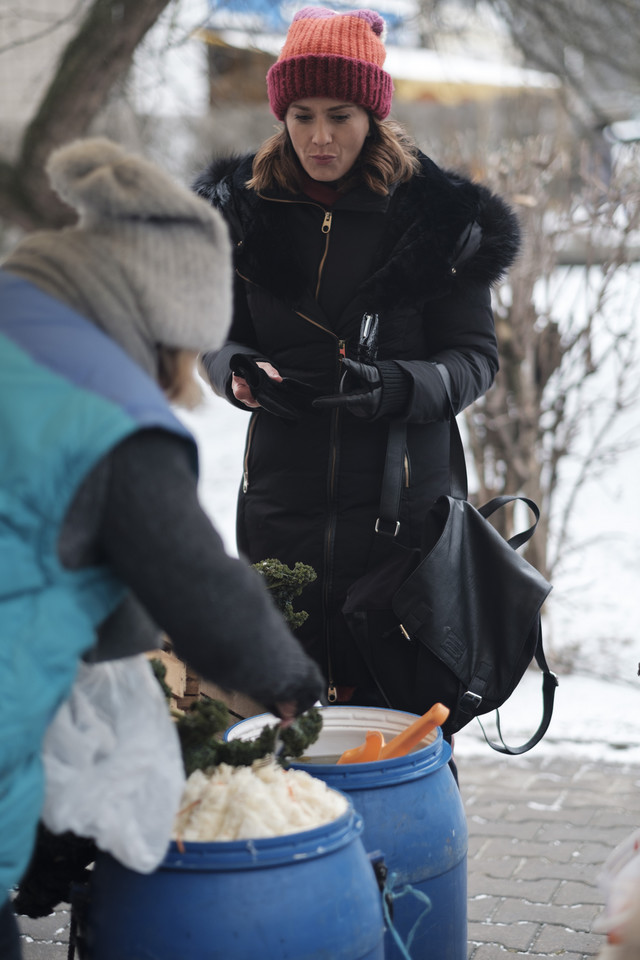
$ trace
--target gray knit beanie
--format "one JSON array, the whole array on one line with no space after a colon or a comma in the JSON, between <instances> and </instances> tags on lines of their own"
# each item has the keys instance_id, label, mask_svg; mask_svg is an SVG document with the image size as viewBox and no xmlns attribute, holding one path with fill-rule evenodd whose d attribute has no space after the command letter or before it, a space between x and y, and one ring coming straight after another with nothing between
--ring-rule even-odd
<instances>
[{"instance_id":1,"label":"gray knit beanie","mask_svg":"<svg viewBox=\"0 0 640 960\"><path fill-rule=\"evenodd\" d=\"M115 339L152 377L157 375L157 345L200 351L217 349L223 343L230 323L232 296L231 250L226 226L220 214L154 164L103 137L76 141L53 151L46 166L52 186L62 199L78 211L78 223L62 230L37 233L25 238L2 265L37 285L46 292L69 304Z\"/></svg>"}]
</instances>

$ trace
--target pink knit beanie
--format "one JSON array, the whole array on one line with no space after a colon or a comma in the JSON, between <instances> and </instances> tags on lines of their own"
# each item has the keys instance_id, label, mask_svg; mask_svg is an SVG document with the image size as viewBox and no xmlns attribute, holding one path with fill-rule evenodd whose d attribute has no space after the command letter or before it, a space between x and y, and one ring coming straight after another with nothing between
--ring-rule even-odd
<instances>
[{"instance_id":1,"label":"pink knit beanie","mask_svg":"<svg viewBox=\"0 0 640 960\"><path fill-rule=\"evenodd\" d=\"M390 112L393 89L392 77L382 69L386 54L383 42L384 21L376 12L367 9L338 13L323 7L305 7L294 16L279 58L267 73L267 86L271 110L279 120L283 120L289 105L296 100L314 96L331 98L360 105L380 119L384 119Z\"/></svg>"}]
</instances>

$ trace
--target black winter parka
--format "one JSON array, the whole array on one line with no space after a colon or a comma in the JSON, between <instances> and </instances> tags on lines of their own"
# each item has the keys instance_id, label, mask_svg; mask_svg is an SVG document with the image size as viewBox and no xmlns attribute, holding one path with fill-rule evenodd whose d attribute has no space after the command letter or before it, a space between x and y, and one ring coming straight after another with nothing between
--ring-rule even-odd
<instances>
[{"instance_id":1,"label":"black winter parka","mask_svg":"<svg viewBox=\"0 0 640 960\"><path fill-rule=\"evenodd\" d=\"M406 399L399 416L407 422L407 448L398 540L407 546L419 546L423 518L434 498L449 491L448 402L438 364L447 369L456 414L488 390L499 367L489 289L514 261L520 241L517 220L507 205L484 187L440 168L421 154L421 173L382 197L361 186L344 194L329 208L306 196L282 193L260 195L244 186L251 175L252 156L216 161L196 180L195 189L221 211L230 227L236 253L235 314L226 346L202 359L214 390L242 409L231 391L230 358L237 353L269 361L281 375L310 383L321 396L338 391L342 357L355 357L363 314L379 314L378 361L395 361L406 383ZM331 702L338 688L368 689L370 678L340 612L348 589L382 550L375 532L389 421L385 416L368 421L343 410L319 411L306 404L295 422L259 409L250 415L237 520L238 550L252 562L274 557L291 566L298 560L312 566L319 578L304 590L299 605L310 614L297 635L325 672Z\"/></svg>"}]
</instances>

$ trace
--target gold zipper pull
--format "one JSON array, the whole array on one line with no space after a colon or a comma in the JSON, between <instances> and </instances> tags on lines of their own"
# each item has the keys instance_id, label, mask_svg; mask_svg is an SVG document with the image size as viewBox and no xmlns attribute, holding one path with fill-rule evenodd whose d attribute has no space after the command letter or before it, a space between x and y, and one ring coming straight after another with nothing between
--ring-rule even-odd
<instances>
[{"instance_id":1,"label":"gold zipper pull","mask_svg":"<svg viewBox=\"0 0 640 960\"><path fill-rule=\"evenodd\" d=\"M332 218L332 211L325 211L325 213L321 229L324 234L328 234L331 228Z\"/></svg>"},{"instance_id":2,"label":"gold zipper pull","mask_svg":"<svg viewBox=\"0 0 640 960\"><path fill-rule=\"evenodd\" d=\"M327 698L329 703L335 703L337 700L337 689L335 685L331 683L328 687Z\"/></svg>"}]
</instances>

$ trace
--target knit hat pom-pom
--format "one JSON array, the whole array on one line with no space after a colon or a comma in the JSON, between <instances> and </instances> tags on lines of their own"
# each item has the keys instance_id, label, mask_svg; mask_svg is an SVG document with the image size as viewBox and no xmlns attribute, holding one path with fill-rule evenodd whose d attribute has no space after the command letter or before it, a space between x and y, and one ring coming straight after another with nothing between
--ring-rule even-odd
<instances>
[{"instance_id":1,"label":"knit hat pom-pom","mask_svg":"<svg viewBox=\"0 0 640 960\"><path fill-rule=\"evenodd\" d=\"M385 29L385 23L382 17L376 12L370 9L362 9L347 12L342 15L360 18L366 20L369 24L373 32L377 36L382 37ZM325 7L317 7L309 6L302 9L295 14L293 18L293 22L301 20L314 19L324 19L332 17L339 16L337 12Z\"/></svg>"},{"instance_id":2,"label":"knit hat pom-pom","mask_svg":"<svg viewBox=\"0 0 640 960\"><path fill-rule=\"evenodd\" d=\"M52 187L62 199L79 213L81 224L96 226L101 222L114 221L135 221L169 219L203 224L211 231L216 225L206 204L202 204L194 194L176 182L163 170L141 156L127 152L125 148L106 138L97 137L71 142L52 152L46 167Z\"/></svg>"},{"instance_id":3,"label":"knit hat pom-pom","mask_svg":"<svg viewBox=\"0 0 640 960\"><path fill-rule=\"evenodd\" d=\"M200 351L220 348L231 320L233 280L229 232L221 214L155 163L104 136L70 141L52 152L45 166L54 191L79 214L78 222L58 231L43 231L27 239L21 255L46 262L53 272L57 263L69 291L68 302L90 310L89 317L113 337L153 377L157 372L157 345Z\"/></svg>"},{"instance_id":4,"label":"knit hat pom-pom","mask_svg":"<svg viewBox=\"0 0 640 960\"><path fill-rule=\"evenodd\" d=\"M361 9L363 10L354 11L351 15L367 20L369 23L373 32L376 36L383 37L385 30L385 23L382 17L375 11L368 9Z\"/></svg>"},{"instance_id":5,"label":"knit hat pom-pom","mask_svg":"<svg viewBox=\"0 0 640 960\"><path fill-rule=\"evenodd\" d=\"M138 187L137 181L140 177L127 161L127 154L119 145L105 138L95 138L70 143L59 148L52 153L46 167L52 187L64 201L75 209L82 211L93 211L108 215L124 205L139 204ZM127 193L130 199L127 204Z\"/></svg>"},{"instance_id":6,"label":"knit hat pom-pom","mask_svg":"<svg viewBox=\"0 0 640 960\"><path fill-rule=\"evenodd\" d=\"M293 22L305 19L319 19L332 17L336 15L335 11L328 8L308 6L303 8L294 15Z\"/></svg>"}]
</instances>

